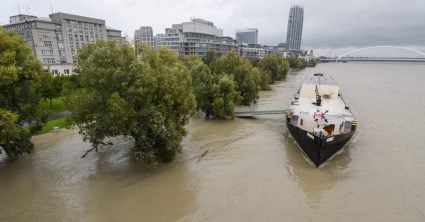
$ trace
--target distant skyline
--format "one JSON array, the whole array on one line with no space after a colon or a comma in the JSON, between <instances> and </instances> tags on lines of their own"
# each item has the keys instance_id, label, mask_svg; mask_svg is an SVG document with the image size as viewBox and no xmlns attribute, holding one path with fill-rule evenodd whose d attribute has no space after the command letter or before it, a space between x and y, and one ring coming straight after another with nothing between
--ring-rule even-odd
<instances>
[{"instance_id":1,"label":"distant skyline","mask_svg":"<svg viewBox=\"0 0 425 222\"><path fill-rule=\"evenodd\" d=\"M163 33L165 28L169 27L173 24L189 21L193 17L206 19L212 21L217 27L222 28L225 36L235 37L236 30L251 27L259 28L258 43L268 45L276 45L286 41L287 23L290 6L298 4L304 6L304 24L302 42L302 48L326 51L341 48L361 47L375 45L388 45L407 46L424 51L425 47L425 0L377 0L373 1L365 0L319 0L292 1L272 0L259 1L255 0L182 0L178 1L164 0L147 0L143 1L131 0L62 0L58 1L46 0L3 0L0 10L0 23L4 25L8 23L9 16L18 14L18 4L22 14L30 14L40 17L47 17L53 11L104 19L107 25L121 30L132 39L135 30L142 26L152 26L154 33Z\"/></svg>"}]
</instances>

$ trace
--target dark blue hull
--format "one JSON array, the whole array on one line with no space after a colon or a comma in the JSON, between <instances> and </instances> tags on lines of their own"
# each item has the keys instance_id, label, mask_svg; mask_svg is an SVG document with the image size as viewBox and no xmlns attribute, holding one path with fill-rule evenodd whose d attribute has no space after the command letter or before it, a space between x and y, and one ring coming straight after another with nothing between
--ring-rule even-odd
<instances>
[{"instance_id":1,"label":"dark blue hull","mask_svg":"<svg viewBox=\"0 0 425 222\"><path fill-rule=\"evenodd\" d=\"M337 135L330 137L319 137L312 134L289 123L291 121L287 120L287 126L291 134L302 149L312 162L318 167L324 162L331 157L343 147L351 138L355 131L355 127L348 133Z\"/></svg>"}]
</instances>

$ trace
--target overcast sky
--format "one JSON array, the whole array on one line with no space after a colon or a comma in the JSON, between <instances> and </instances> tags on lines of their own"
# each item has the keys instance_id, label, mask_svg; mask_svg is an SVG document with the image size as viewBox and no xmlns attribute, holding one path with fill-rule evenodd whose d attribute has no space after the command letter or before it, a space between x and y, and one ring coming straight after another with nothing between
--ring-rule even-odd
<instances>
[{"instance_id":1,"label":"overcast sky","mask_svg":"<svg viewBox=\"0 0 425 222\"><path fill-rule=\"evenodd\" d=\"M107 25L121 30L131 38L133 38L134 30L141 26L152 26L155 33L163 33L165 28L177 23L188 21L193 17L206 19L214 22L216 26L223 29L224 35L234 37L236 29L254 27L259 29L259 44L275 45L285 42L288 16L291 4L300 4L304 6L304 23L302 43L302 47L306 49L329 49L359 47L375 45L386 45L409 46L418 49L425 49L425 0L311 0L297 1L273 0L114 0L2 0L0 10L0 24L7 24L9 15L18 14L18 5L20 5L20 11L25 14L28 12L39 17L47 17L51 12L51 4L54 12L63 12L104 19Z\"/></svg>"}]
</instances>

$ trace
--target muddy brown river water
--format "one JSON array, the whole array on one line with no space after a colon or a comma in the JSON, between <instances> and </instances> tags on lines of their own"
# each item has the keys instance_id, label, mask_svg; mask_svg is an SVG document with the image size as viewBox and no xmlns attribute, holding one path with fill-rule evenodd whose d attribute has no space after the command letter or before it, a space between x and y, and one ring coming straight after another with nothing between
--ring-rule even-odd
<instances>
[{"instance_id":1,"label":"muddy brown river water","mask_svg":"<svg viewBox=\"0 0 425 222\"><path fill-rule=\"evenodd\" d=\"M6 166L0 167L0 221L386 221L425 221L425 149L424 144L425 114L425 64L413 63L343 63L337 64L325 64L288 75L286 80L275 85L272 91L261 93L261 100L253 107L257 109L284 109L306 75L321 72L333 75L342 88L344 97L359 120L358 131L341 154L317 169L308 163L285 128L283 115L262 116L255 119L237 119L230 121L215 121L193 118L187 128L189 133L183 142L183 151L174 163L161 165L150 171L129 157L131 142L121 138L114 138L115 146L103 149L98 153L91 153L84 159L79 158L90 145L83 142L78 134L70 129L35 137L36 148L34 152ZM210 150L204 157L200 157L206 150Z\"/></svg>"}]
</instances>

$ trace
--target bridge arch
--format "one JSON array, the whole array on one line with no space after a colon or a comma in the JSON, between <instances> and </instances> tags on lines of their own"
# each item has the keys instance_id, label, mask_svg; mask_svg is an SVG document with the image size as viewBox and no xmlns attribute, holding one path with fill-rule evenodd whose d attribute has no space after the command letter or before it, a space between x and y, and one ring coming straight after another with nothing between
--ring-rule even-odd
<instances>
[{"instance_id":1,"label":"bridge arch","mask_svg":"<svg viewBox=\"0 0 425 222\"><path fill-rule=\"evenodd\" d=\"M369 46L371 47L366 47L358 49L353 50L337 57L337 60L339 60L346 56L354 53L371 49L380 48L387 48L400 49L416 53L417 54L421 55L425 57L425 53L411 48L396 46Z\"/></svg>"}]
</instances>

